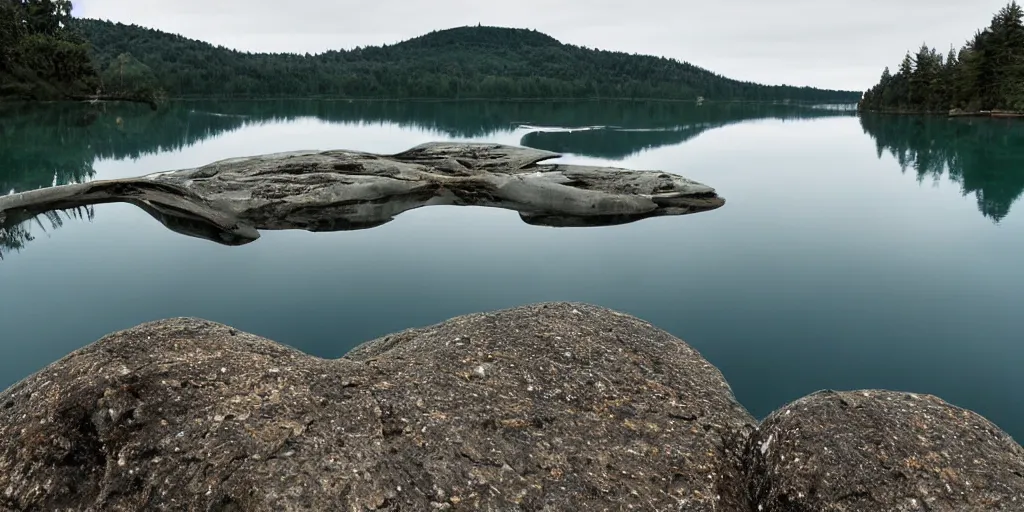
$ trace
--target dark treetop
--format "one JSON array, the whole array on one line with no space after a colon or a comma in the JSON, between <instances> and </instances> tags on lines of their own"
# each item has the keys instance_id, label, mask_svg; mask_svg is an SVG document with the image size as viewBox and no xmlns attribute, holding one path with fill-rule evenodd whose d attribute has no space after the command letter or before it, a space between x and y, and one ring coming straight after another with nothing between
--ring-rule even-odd
<instances>
[{"instance_id":1,"label":"dark treetop","mask_svg":"<svg viewBox=\"0 0 1024 512\"><path fill-rule=\"evenodd\" d=\"M924 44L914 55L907 52L895 75L886 68L878 84L866 92L860 105L861 110L903 112L945 112L953 108L971 111L998 109L1024 111L1024 10L1014 1L994 15L989 27L981 30L958 52L951 47L946 57Z\"/></svg>"},{"instance_id":2,"label":"dark treetop","mask_svg":"<svg viewBox=\"0 0 1024 512\"><path fill-rule=\"evenodd\" d=\"M729 79L687 63L665 58L591 49L565 44L537 31L494 27L462 27L434 32L393 45L327 52L315 55L245 53L142 27L83 19L74 22L94 46L93 57L100 70L111 70L108 80L126 88L158 86L174 97L270 97L431 98L637 98L740 100L793 100L855 103L861 95L857 92L785 86L767 86Z\"/></svg>"},{"instance_id":3,"label":"dark treetop","mask_svg":"<svg viewBox=\"0 0 1024 512\"><path fill-rule=\"evenodd\" d=\"M0 0L0 97L21 97L35 99L57 99L94 92L98 84L98 77L88 54L88 47L80 36L68 28L71 18L71 2L67 0Z\"/></svg>"}]
</instances>

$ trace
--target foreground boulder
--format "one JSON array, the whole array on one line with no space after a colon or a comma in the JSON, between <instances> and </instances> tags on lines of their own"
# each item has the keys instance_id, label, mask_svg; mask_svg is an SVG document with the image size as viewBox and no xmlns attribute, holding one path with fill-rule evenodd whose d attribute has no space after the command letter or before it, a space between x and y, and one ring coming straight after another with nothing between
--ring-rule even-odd
<instances>
[{"instance_id":1,"label":"foreground boulder","mask_svg":"<svg viewBox=\"0 0 1024 512\"><path fill-rule=\"evenodd\" d=\"M750 479L753 500L761 510L822 511L1024 511L1024 448L997 427L976 413L952 406L933 396L875 390L853 392L818 392L787 405L766 417L749 445Z\"/></svg>"},{"instance_id":2,"label":"foreground boulder","mask_svg":"<svg viewBox=\"0 0 1024 512\"><path fill-rule=\"evenodd\" d=\"M636 318L589 305L558 302L459 317L435 326L398 333L365 344L339 360L322 360L227 326L194 319L165 320L114 333L70 355L0 394L0 510L652 510L729 511L1020 510L1024 493L1024 455L1020 446L984 419L930 397L881 392L817 393L780 409L760 425L736 402L721 373L682 341Z\"/></svg>"},{"instance_id":3,"label":"foreground boulder","mask_svg":"<svg viewBox=\"0 0 1024 512\"><path fill-rule=\"evenodd\" d=\"M219 324L190 319L160 321L112 334L49 367L0 394L0 505L17 510L428 510L432 509L555 510L651 509L730 510L742 506L742 440L755 421L735 400L720 372L680 340L635 318L586 305L548 304L457 318L430 328L404 332L369 343L342 360L322 360Z\"/></svg>"}]
</instances>

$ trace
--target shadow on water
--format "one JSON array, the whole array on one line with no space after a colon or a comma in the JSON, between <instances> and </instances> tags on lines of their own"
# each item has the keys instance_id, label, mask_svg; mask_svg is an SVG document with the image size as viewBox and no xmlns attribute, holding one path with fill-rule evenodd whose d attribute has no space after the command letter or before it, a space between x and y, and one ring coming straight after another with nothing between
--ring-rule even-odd
<instances>
[{"instance_id":1,"label":"shadow on water","mask_svg":"<svg viewBox=\"0 0 1024 512\"><path fill-rule=\"evenodd\" d=\"M1012 206L1024 193L1024 123L1013 119L983 119L906 116L864 115L860 120L863 130L875 140L879 159L887 153L895 157L903 171L912 170L916 173L918 181L947 179L959 185L964 196L974 195L980 212L997 223L1007 216Z\"/></svg>"},{"instance_id":2,"label":"shadow on water","mask_svg":"<svg viewBox=\"0 0 1024 512\"><path fill-rule=\"evenodd\" d=\"M86 182L95 179L94 163L99 159L133 159L147 155L176 150L249 125L312 118L334 124L379 123L436 132L439 138L483 138L499 133L527 132L520 143L534 148L609 159L621 159L647 149L682 143L712 128L758 119L796 119L851 115L849 111L820 109L794 105L768 104L706 104L702 106L679 102L580 101L528 102L427 102L275 100L271 101L204 101L176 102L156 112L142 105L65 103L0 105L0 195L45 187ZM93 218L91 209L86 216L75 212L0 228L0 256L5 251L19 250L32 240L31 227L57 229L66 218ZM587 131L552 131L546 127L571 127L600 126L606 129Z\"/></svg>"}]
</instances>

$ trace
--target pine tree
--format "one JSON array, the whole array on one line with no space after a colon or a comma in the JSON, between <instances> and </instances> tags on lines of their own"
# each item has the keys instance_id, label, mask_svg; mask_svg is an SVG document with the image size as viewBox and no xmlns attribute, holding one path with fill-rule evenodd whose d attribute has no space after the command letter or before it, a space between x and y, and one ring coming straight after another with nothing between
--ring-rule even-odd
<instances>
[{"instance_id":1,"label":"pine tree","mask_svg":"<svg viewBox=\"0 0 1024 512\"><path fill-rule=\"evenodd\" d=\"M69 0L0 0L0 72L0 96L17 96L59 98L67 95L84 93L95 87L96 74L83 39L70 29L72 5Z\"/></svg>"},{"instance_id":2,"label":"pine tree","mask_svg":"<svg viewBox=\"0 0 1024 512\"><path fill-rule=\"evenodd\" d=\"M952 48L945 57L924 45L913 55L907 52L895 76L882 78L878 84L866 92L860 106L863 110L904 111L940 111L957 108L968 110L1007 109L1024 110L1024 9L1014 0L994 15L989 26L979 31L958 51Z\"/></svg>"}]
</instances>

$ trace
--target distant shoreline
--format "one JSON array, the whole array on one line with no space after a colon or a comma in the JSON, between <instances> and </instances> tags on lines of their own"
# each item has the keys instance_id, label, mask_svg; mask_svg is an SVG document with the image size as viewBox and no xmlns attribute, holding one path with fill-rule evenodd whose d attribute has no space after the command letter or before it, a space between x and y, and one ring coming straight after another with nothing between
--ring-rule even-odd
<instances>
[{"instance_id":1,"label":"distant shoreline","mask_svg":"<svg viewBox=\"0 0 1024 512\"><path fill-rule=\"evenodd\" d=\"M158 108L164 100L162 99L137 97L114 95L67 95L67 96L56 98L28 98L17 96L0 96L0 104L25 104L74 103L135 103L149 105L154 111Z\"/></svg>"},{"instance_id":2,"label":"distant shoreline","mask_svg":"<svg viewBox=\"0 0 1024 512\"><path fill-rule=\"evenodd\" d=\"M1024 112L1018 111L993 110L965 111L955 109L948 111L922 111L900 110L858 110L859 113L890 115L911 115L934 116L944 116L950 118L986 118L1005 119L1024 118Z\"/></svg>"},{"instance_id":3,"label":"distant shoreline","mask_svg":"<svg viewBox=\"0 0 1024 512\"><path fill-rule=\"evenodd\" d=\"M167 101L323 101L348 102L416 102L430 103L451 102L511 102L534 103L561 102L600 102L604 101L627 102L690 103L699 104L760 104L804 106L811 105L850 105L851 112L856 110L853 103L836 103L802 100L744 100L738 99L706 100L647 97L636 98L616 97L548 97L544 98L528 97L466 97L462 98L428 97L405 98L401 97L359 97L298 96L228 97L222 96L183 96L166 98ZM36 103L89 102L94 100L107 103L120 102L127 102L151 104L151 100L109 97L75 96L67 99L32 99L9 97L0 97L0 103Z\"/></svg>"}]
</instances>

